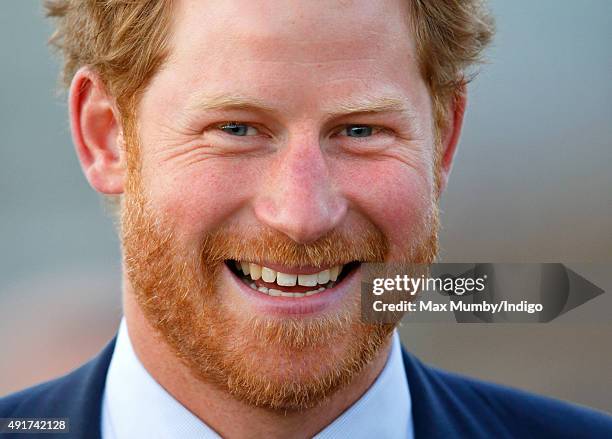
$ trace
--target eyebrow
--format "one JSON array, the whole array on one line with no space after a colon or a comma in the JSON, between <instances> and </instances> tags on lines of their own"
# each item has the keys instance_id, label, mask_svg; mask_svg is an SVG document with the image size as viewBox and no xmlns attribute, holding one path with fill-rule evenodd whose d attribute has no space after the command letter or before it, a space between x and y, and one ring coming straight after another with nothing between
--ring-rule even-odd
<instances>
[{"instance_id":1,"label":"eyebrow","mask_svg":"<svg viewBox=\"0 0 612 439\"><path fill-rule=\"evenodd\" d=\"M335 117L344 116L354 114L373 114L382 113L405 112L412 116L413 110L402 100L395 97L383 96L381 97L365 95L356 99L347 100L343 102L336 103L333 108L326 112L328 116Z\"/></svg>"},{"instance_id":2,"label":"eyebrow","mask_svg":"<svg viewBox=\"0 0 612 439\"><path fill-rule=\"evenodd\" d=\"M396 97L390 96L382 96L367 95L349 99L335 103L324 111L329 118L360 114L401 113L407 113L407 116L414 117L414 111L406 102ZM264 101L256 98L237 94L220 94L216 95L197 96L188 107L191 110L200 111L243 110L272 113L279 113L280 111Z\"/></svg>"},{"instance_id":3,"label":"eyebrow","mask_svg":"<svg viewBox=\"0 0 612 439\"><path fill-rule=\"evenodd\" d=\"M224 110L234 109L235 110L253 110L263 112L277 112L273 107L261 100L241 95L223 94L218 95L213 95L199 96L194 99L192 103L188 106L189 110L205 111Z\"/></svg>"}]
</instances>

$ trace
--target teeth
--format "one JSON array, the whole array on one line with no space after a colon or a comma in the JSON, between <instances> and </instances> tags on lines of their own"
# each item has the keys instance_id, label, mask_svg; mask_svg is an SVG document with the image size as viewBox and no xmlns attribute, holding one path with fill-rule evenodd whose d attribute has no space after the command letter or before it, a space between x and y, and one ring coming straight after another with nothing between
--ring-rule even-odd
<instances>
[{"instance_id":1,"label":"teeth","mask_svg":"<svg viewBox=\"0 0 612 439\"><path fill-rule=\"evenodd\" d=\"M328 270L324 270L318 273L318 277L317 282L320 284L325 284L330 281L330 270L326 269Z\"/></svg>"},{"instance_id":2,"label":"teeth","mask_svg":"<svg viewBox=\"0 0 612 439\"><path fill-rule=\"evenodd\" d=\"M276 271L270 268L253 263L239 261L235 261L236 267L248 277L245 281L251 288L260 292L271 296L294 297L304 297L316 294L325 290L324 284L328 288L334 287L343 266L336 266L311 274L289 274ZM280 286L291 287L297 285L309 287L319 287L316 289L301 293L283 291L278 289L263 287L257 287L254 281L261 279L268 283L275 283Z\"/></svg>"},{"instance_id":3,"label":"teeth","mask_svg":"<svg viewBox=\"0 0 612 439\"><path fill-rule=\"evenodd\" d=\"M250 275L253 280L257 280L261 278L262 272L262 267L256 264L252 263L249 264L250 268Z\"/></svg>"},{"instance_id":4,"label":"teeth","mask_svg":"<svg viewBox=\"0 0 612 439\"><path fill-rule=\"evenodd\" d=\"M267 267L262 267L261 277L265 282L269 282L270 283L275 282L276 278L277 272Z\"/></svg>"},{"instance_id":5,"label":"teeth","mask_svg":"<svg viewBox=\"0 0 612 439\"><path fill-rule=\"evenodd\" d=\"M267 267L252 263L236 261L236 267L246 275L250 275L252 280L262 279L266 282L272 283L276 282L281 286L295 286L296 284L304 286L315 286L318 284L324 285L331 281L336 281L343 266L335 266L317 273L311 274L289 274L276 271Z\"/></svg>"},{"instance_id":6,"label":"teeth","mask_svg":"<svg viewBox=\"0 0 612 439\"><path fill-rule=\"evenodd\" d=\"M318 276L315 272L315 274L299 274L298 277L298 284L304 286L316 286L318 281Z\"/></svg>"},{"instance_id":7,"label":"teeth","mask_svg":"<svg viewBox=\"0 0 612 439\"><path fill-rule=\"evenodd\" d=\"M289 274L278 272L276 276L276 283L280 286L295 286L298 275L294 274Z\"/></svg>"},{"instance_id":8,"label":"teeth","mask_svg":"<svg viewBox=\"0 0 612 439\"><path fill-rule=\"evenodd\" d=\"M317 294L326 290L327 289L323 287L319 287L318 289L300 293L296 292L290 292L282 291L277 289L269 288L263 286L257 287L254 282L250 282L248 285L253 289L267 295L278 297L285 297L298 298L310 296Z\"/></svg>"},{"instance_id":9,"label":"teeth","mask_svg":"<svg viewBox=\"0 0 612 439\"><path fill-rule=\"evenodd\" d=\"M330 280L335 282L337 279L340 272L341 267L339 266L335 266L330 269Z\"/></svg>"},{"instance_id":10,"label":"teeth","mask_svg":"<svg viewBox=\"0 0 612 439\"><path fill-rule=\"evenodd\" d=\"M250 271L249 263L245 262L240 262L241 268L242 270L245 275L249 275Z\"/></svg>"}]
</instances>

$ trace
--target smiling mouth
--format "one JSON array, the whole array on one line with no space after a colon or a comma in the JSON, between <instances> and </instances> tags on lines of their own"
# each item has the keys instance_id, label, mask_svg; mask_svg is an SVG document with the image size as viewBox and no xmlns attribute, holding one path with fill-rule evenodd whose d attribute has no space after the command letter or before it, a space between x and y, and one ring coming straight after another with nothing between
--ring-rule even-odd
<instances>
[{"instance_id":1,"label":"smiling mouth","mask_svg":"<svg viewBox=\"0 0 612 439\"><path fill-rule=\"evenodd\" d=\"M352 262L325 268L319 271L300 269L300 267L285 267L285 271L291 271L288 273L247 261L226 260L226 265L242 282L253 290L265 295L272 296L299 298L307 297L319 294L340 284L346 278L349 273L358 268L359 262Z\"/></svg>"}]
</instances>

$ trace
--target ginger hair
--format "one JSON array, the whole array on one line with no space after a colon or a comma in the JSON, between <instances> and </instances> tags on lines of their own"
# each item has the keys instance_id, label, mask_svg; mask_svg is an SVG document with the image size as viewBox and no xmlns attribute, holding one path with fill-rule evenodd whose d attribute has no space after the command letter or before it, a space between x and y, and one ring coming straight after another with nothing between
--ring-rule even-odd
<instances>
[{"instance_id":1,"label":"ginger hair","mask_svg":"<svg viewBox=\"0 0 612 439\"><path fill-rule=\"evenodd\" d=\"M124 119L132 117L141 94L167 57L173 0L45 0L47 15L56 21L56 29L49 42L62 54L64 63L62 77L66 89L81 66L89 66L99 74L108 91L114 98ZM414 33L421 74L431 94L436 138L435 156L436 186L440 190L440 164L442 153L441 133L449 120L451 104L465 91L465 87L475 74L474 67L483 61L483 52L494 36L494 21L486 6L485 0L407 0L409 4L411 27Z\"/></svg>"},{"instance_id":2,"label":"ginger hair","mask_svg":"<svg viewBox=\"0 0 612 439\"><path fill-rule=\"evenodd\" d=\"M56 20L56 29L49 42L60 51L64 61L62 78L64 85L68 86L79 67L88 65L98 72L109 91L123 108L140 93L163 63L167 54L167 43L172 5L172 0L46 0L45 5L48 16ZM483 51L494 35L494 22L483 0L407 0L410 4L412 26L414 30L421 73L431 93L434 105L434 115L439 126L443 122L448 101L460 93L473 74L470 69L482 61Z\"/></svg>"}]
</instances>

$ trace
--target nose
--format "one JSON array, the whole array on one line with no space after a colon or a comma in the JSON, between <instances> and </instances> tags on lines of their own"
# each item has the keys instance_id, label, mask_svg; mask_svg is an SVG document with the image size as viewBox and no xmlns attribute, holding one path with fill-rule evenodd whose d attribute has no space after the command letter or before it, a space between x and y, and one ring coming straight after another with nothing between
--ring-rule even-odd
<instances>
[{"instance_id":1,"label":"nose","mask_svg":"<svg viewBox=\"0 0 612 439\"><path fill-rule=\"evenodd\" d=\"M347 212L347 202L334 183L328 164L318 141L296 142L279 151L269 165L264 187L260 190L255 203L255 214L259 221L279 231L298 243L307 243L316 241L341 223Z\"/></svg>"}]
</instances>

